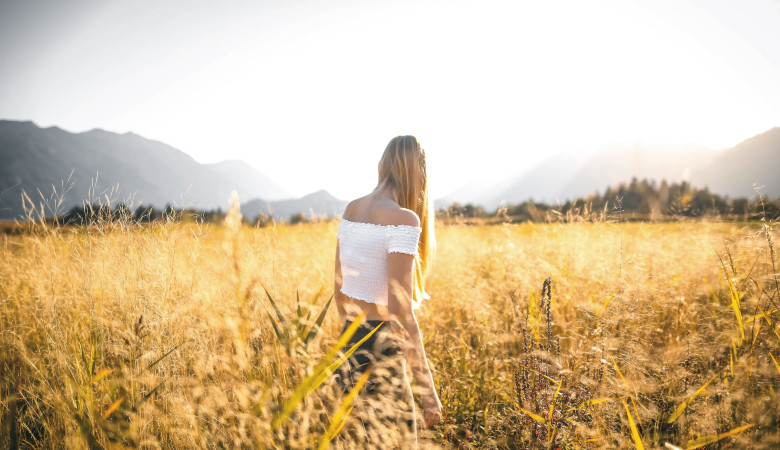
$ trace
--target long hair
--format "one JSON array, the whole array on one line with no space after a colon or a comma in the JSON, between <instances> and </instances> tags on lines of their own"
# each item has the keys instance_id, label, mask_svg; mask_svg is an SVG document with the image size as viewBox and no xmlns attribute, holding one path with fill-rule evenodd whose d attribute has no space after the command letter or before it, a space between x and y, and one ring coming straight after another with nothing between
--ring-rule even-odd
<instances>
[{"instance_id":1,"label":"long hair","mask_svg":"<svg viewBox=\"0 0 780 450\"><path fill-rule=\"evenodd\" d=\"M386 182L395 193L396 200L401 207L414 211L419 217L422 230L419 241L418 254L415 258L413 285L413 300L419 305L423 298L429 298L424 288L425 278L431 265L436 245L435 241L433 204L429 199L427 180L427 174L425 152L416 137L408 135L394 137L387 146L379 163L378 169L379 175L379 183Z\"/></svg>"}]
</instances>

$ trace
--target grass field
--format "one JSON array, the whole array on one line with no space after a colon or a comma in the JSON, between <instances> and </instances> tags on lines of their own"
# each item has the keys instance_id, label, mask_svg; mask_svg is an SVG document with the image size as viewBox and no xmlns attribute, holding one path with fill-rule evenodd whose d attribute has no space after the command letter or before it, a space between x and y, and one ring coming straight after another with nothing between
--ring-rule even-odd
<instances>
[{"instance_id":1,"label":"grass field","mask_svg":"<svg viewBox=\"0 0 780 450\"><path fill-rule=\"evenodd\" d=\"M442 424L421 433L421 446L492 448L543 447L774 447L780 445L780 407L776 390L780 387L777 260L770 223L670 222L666 223L560 223L480 226L440 225L437 229L439 250L428 284L432 299L420 310L419 319L445 412ZM45 447L283 447L352 446L348 433L335 433L350 402L336 395L331 377L318 376L332 359L340 328L335 306L328 310L319 333L308 335L332 292L336 222L251 228L234 223L218 226L171 221L142 226L122 221L81 228L32 227L29 231L0 235L0 386L2 422L0 446ZM542 294L543 281L551 277L551 295Z\"/></svg>"}]
</instances>

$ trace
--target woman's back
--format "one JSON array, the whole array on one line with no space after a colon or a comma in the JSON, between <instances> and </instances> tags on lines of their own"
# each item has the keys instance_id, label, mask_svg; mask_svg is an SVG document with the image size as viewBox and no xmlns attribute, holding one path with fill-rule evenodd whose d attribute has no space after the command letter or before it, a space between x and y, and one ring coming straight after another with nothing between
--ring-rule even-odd
<instances>
[{"instance_id":1,"label":"woman's back","mask_svg":"<svg viewBox=\"0 0 780 450\"><path fill-rule=\"evenodd\" d=\"M339 227L339 258L337 270L341 279L340 292L348 298L344 305L350 319L363 312L368 320L386 320L388 316L388 305L387 274L393 260L398 259L394 254L399 254L412 258L416 256L421 229L419 220L414 212L400 207L396 202L380 196L381 191L376 192L351 202L346 209Z\"/></svg>"}]
</instances>

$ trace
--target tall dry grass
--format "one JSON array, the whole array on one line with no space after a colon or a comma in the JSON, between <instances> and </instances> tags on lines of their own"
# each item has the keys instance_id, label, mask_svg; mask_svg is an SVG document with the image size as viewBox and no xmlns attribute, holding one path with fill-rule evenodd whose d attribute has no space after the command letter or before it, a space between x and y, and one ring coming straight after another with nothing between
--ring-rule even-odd
<instances>
[{"instance_id":1,"label":"tall dry grass","mask_svg":"<svg viewBox=\"0 0 780 450\"><path fill-rule=\"evenodd\" d=\"M568 223L483 226L439 225L437 260L428 284L432 298L420 311L420 321L445 412L441 425L420 433L423 446L511 448L524 447L696 447L702 445L773 447L780 444L780 411L775 390L780 380L777 263L771 225L704 222L656 224ZM337 343L340 325L333 307L312 342L281 341L273 323L310 330L331 293L336 222L257 228L241 226L235 220L224 226L183 223L174 219L144 226L125 220L105 221L83 228L32 226L23 233L3 236L0 263L0 386L3 422L0 444L39 447L268 447L309 448L327 444L344 447L360 446L359 408L352 410L342 431L339 420L352 407L329 376L282 415L294 394L310 382ZM268 291L286 321L282 323L264 291ZM542 294L542 282L551 276L551 292Z\"/></svg>"},{"instance_id":2,"label":"tall dry grass","mask_svg":"<svg viewBox=\"0 0 780 450\"><path fill-rule=\"evenodd\" d=\"M445 381L443 395L448 417L440 437L454 444L463 444L476 437L488 445L517 446L575 443L594 446L627 447L637 445L691 447L742 426L754 426L737 437L739 443L770 447L777 445L779 412L774 391L780 374L773 362L780 350L776 319L777 286L772 263L769 225L683 222L664 224L623 224L593 223L454 228L441 229L442 259L447 261L446 269L438 266L434 276L432 314L446 308L453 315L442 322L434 319L426 331L435 333L432 352ZM552 277L551 316L555 350L547 350L547 319L540 302L541 281L548 275ZM518 404L531 383L537 409ZM732 293L739 298L743 326L737 322ZM686 408L672 421L675 411L690 398ZM766 319L750 320L763 310L769 315ZM713 376L706 390L690 399Z\"/></svg>"}]
</instances>

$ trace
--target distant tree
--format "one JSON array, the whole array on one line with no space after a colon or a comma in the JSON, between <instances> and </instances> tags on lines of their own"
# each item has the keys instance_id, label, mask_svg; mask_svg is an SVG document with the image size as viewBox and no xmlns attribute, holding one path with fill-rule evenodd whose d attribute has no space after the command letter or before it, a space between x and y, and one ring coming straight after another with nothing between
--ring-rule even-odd
<instances>
[{"instance_id":1,"label":"distant tree","mask_svg":"<svg viewBox=\"0 0 780 450\"><path fill-rule=\"evenodd\" d=\"M254 220L254 223L256 227L262 228L272 224L273 222L273 218L268 216L267 215L263 213L259 213Z\"/></svg>"},{"instance_id":2,"label":"distant tree","mask_svg":"<svg viewBox=\"0 0 780 450\"><path fill-rule=\"evenodd\" d=\"M120 220L127 221L132 220L133 214L129 207L124 203L119 203L115 208L112 215L112 219L116 220Z\"/></svg>"},{"instance_id":3,"label":"distant tree","mask_svg":"<svg viewBox=\"0 0 780 450\"><path fill-rule=\"evenodd\" d=\"M176 214L176 210L174 208L171 204L167 203L164 208L162 216L163 216L163 219L170 219L174 218Z\"/></svg>"},{"instance_id":4,"label":"distant tree","mask_svg":"<svg viewBox=\"0 0 780 450\"><path fill-rule=\"evenodd\" d=\"M203 212L201 216L201 220L208 223L219 223L224 221L225 215L223 211L219 208L215 210L211 210Z\"/></svg>"},{"instance_id":5,"label":"distant tree","mask_svg":"<svg viewBox=\"0 0 780 450\"><path fill-rule=\"evenodd\" d=\"M133 213L133 219L135 222L142 223L150 222L156 219L158 215L157 211L154 209L153 205L144 206L140 204Z\"/></svg>"},{"instance_id":6,"label":"distant tree","mask_svg":"<svg viewBox=\"0 0 780 450\"><path fill-rule=\"evenodd\" d=\"M750 203L747 199L743 198L737 198L739 199L734 199L730 201L730 205L731 213L739 215L745 217L749 214L750 210Z\"/></svg>"},{"instance_id":7,"label":"distant tree","mask_svg":"<svg viewBox=\"0 0 780 450\"><path fill-rule=\"evenodd\" d=\"M308 220L305 214L301 212L295 214L290 217L290 224L306 223L309 221Z\"/></svg>"},{"instance_id":8,"label":"distant tree","mask_svg":"<svg viewBox=\"0 0 780 450\"><path fill-rule=\"evenodd\" d=\"M540 221L544 220L544 212L550 210L549 206L543 203L537 203L531 200L529 200L517 205L511 205L506 207L506 214L509 216L521 221ZM569 208L571 209L572 205L570 203Z\"/></svg>"},{"instance_id":9,"label":"distant tree","mask_svg":"<svg viewBox=\"0 0 780 450\"><path fill-rule=\"evenodd\" d=\"M87 215L84 206L74 206L66 213L61 217L61 223L68 225L73 225L80 226L85 224Z\"/></svg>"},{"instance_id":10,"label":"distant tree","mask_svg":"<svg viewBox=\"0 0 780 450\"><path fill-rule=\"evenodd\" d=\"M462 205L456 202L445 208L441 208L439 211L440 216L451 218L471 218L486 217L487 215L483 207L471 204Z\"/></svg>"}]
</instances>

